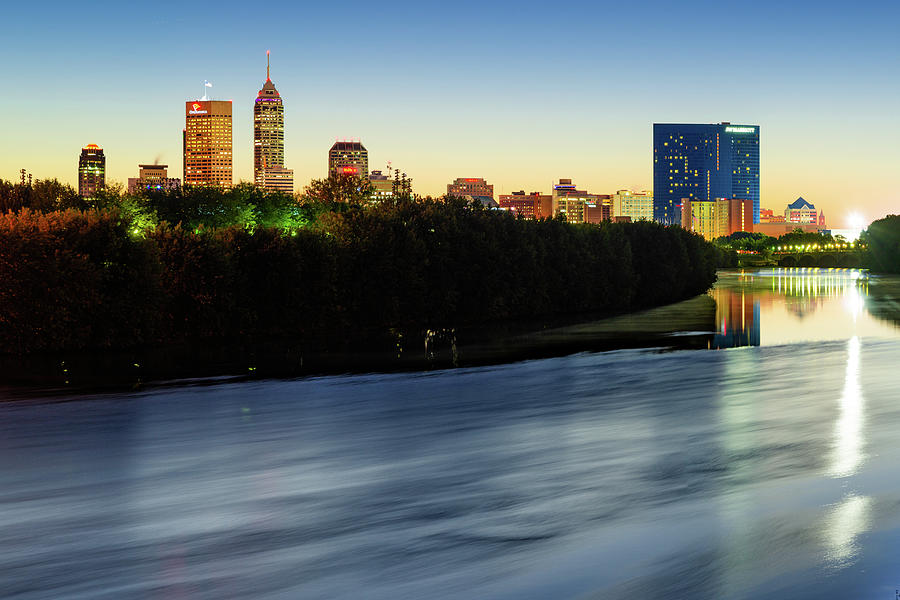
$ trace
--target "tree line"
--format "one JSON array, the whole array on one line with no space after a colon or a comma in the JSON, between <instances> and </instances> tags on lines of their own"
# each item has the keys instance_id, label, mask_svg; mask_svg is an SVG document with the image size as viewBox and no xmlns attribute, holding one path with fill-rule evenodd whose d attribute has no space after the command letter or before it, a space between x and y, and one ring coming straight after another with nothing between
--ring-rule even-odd
<instances>
[{"instance_id":1,"label":"tree line","mask_svg":"<svg viewBox=\"0 0 900 600\"><path fill-rule=\"evenodd\" d=\"M585 313L614 313L672 302L705 292L712 284L725 254L696 234L650 222L574 226L557 219L530 221L453 198L402 198L371 204L364 183L338 179L313 182L298 199L239 185L228 191L200 188L129 195L113 189L88 200L75 198L63 188L39 181L26 202L20 185L0 181L0 201L6 209L0 217L0 351L17 353L95 348L121 348L203 339L286 338L320 344L382 336L389 332L461 327L497 321Z\"/></svg>"}]
</instances>

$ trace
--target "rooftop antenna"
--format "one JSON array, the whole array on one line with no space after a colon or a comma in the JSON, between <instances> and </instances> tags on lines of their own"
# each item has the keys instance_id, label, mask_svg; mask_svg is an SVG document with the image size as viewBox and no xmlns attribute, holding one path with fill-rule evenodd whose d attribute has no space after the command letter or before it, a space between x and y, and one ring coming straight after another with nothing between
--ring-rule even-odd
<instances>
[{"instance_id":1,"label":"rooftop antenna","mask_svg":"<svg viewBox=\"0 0 900 600\"><path fill-rule=\"evenodd\" d=\"M270 51L268 50L266 51L267 59L267 81L270 81L270 68L269 59Z\"/></svg>"}]
</instances>

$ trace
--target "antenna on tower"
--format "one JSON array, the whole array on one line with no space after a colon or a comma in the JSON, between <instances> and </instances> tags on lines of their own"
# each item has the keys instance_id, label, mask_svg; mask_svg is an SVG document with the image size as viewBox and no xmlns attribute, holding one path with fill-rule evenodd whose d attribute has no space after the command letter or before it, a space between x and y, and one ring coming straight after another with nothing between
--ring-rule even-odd
<instances>
[{"instance_id":1,"label":"antenna on tower","mask_svg":"<svg viewBox=\"0 0 900 600\"><path fill-rule=\"evenodd\" d=\"M270 68L269 59L270 51L268 50L266 51L267 59L267 81L270 81Z\"/></svg>"}]
</instances>

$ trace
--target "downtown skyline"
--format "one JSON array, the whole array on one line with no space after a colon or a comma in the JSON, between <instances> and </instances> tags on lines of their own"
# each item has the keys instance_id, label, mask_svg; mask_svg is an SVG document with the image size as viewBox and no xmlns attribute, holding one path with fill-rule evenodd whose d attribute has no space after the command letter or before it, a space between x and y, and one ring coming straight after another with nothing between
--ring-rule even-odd
<instances>
[{"instance_id":1,"label":"downtown skyline","mask_svg":"<svg viewBox=\"0 0 900 600\"><path fill-rule=\"evenodd\" d=\"M47 89L53 108L34 111L25 94L2 94L4 144L0 151L0 177L16 181L19 169L75 185L78 148L97 142L107 154L107 180L123 182L136 175L137 165L157 159L172 166L170 174L179 178L184 102L200 97L204 78L214 83L209 97L233 101L234 181L253 181L253 101L265 76L265 50L272 50L272 78L285 100L285 167L294 170L295 191L327 172L327 151L337 138L360 138L369 151L370 169L383 169L388 161L415 179L416 193L439 196L456 177L483 177L496 186L496 195L520 190L549 192L553 182L565 176L593 193L652 188L652 126L654 122L716 123L722 121L758 123L764 132L760 147L761 206L778 210L801 195L829 213L829 223L840 227L852 209L871 220L891 211L900 201L894 168L900 153L892 143L898 129L898 85L884 65L857 60L859 55L896 54L897 44L887 26L897 8L885 5L846 17L826 8L809 13L810 2L783 11L770 2L756 6L745 19L727 18L729 39L752 33L755 43L735 45L720 55L696 41L687 41L660 55L659 35L677 25L688 39L715 20L707 3L693 2L679 15L657 3L645 3L642 10L611 5L566 7L551 24L541 23L535 6L524 4L512 15L492 4L468 16L454 12L423 13L403 4L393 12L367 14L363 22L336 22L324 8L314 8L292 30L292 7L263 34L247 27L249 7L227 2L206 33L191 34L191 21L173 2L158 5L159 22L151 31L124 30L135 9L115 6L99 23L90 23L70 7L50 3L51 35L15 32L4 41L3 79L21 89ZM611 28L605 38L576 14L598 15L601 11L628 28ZM85 59L64 49L96 35L102 56ZM480 46L449 34L462 25L491 43ZM11 10L19 19L35 18L19 5ZM78 65L104 74L94 79L84 77ZM519 35L540 22L536 37ZM840 34L848 19L854 26L850 35ZM388 24L407 35L389 36ZM565 49L553 42L565 34Z\"/></svg>"}]
</instances>

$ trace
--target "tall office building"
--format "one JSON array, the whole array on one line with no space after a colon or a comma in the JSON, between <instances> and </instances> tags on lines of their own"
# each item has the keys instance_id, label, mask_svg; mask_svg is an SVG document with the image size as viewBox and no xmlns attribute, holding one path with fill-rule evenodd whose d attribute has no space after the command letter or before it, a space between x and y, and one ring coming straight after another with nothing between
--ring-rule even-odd
<instances>
[{"instance_id":1,"label":"tall office building","mask_svg":"<svg viewBox=\"0 0 900 600\"><path fill-rule=\"evenodd\" d=\"M257 186L274 191L293 193L293 171L284 167L284 110L283 101L270 78L269 51L267 51L267 78L254 103L254 181Z\"/></svg>"},{"instance_id":2,"label":"tall office building","mask_svg":"<svg viewBox=\"0 0 900 600\"><path fill-rule=\"evenodd\" d=\"M89 144L83 147L79 158L78 169L78 183L79 195L86 198L93 197L95 193L104 187L105 183L105 158L103 150L96 144Z\"/></svg>"},{"instance_id":3,"label":"tall office building","mask_svg":"<svg viewBox=\"0 0 900 600\"><path fill-rule=\"evenodd\" d=\"M681 199L687 198L693 201L712 201L717 198L748 199L753 201L753 223L759 223L760 195L759 150L759 127L755 125L720 124L653 124L654 196L654 219L665 224L680 224Z\"/></svg>"},{"instance_id":4,"label":"tall office building","mask_svg":"<svg viewBox=\"0 0 900 600\"><path fill-rule=\"evenodd\" d=\"M233 179L232 138L232 101L203 100L189 101L185 104L186 127L183 133L184 163L183 184L193 186L212 186L224 188L231 187Z\"/></svg>"},{"instance_id":5,"label":"tall office building","mask_svg":"<svg viewBox=\"0 0 900 600\"><path fill-rule=\"evenodd\" d=\"M336 141L329 151L328 162L328 170L329 176L334 175L346 175L366 178L369 172L368 167L368 153L365 147L358 141L345 141Z\"/></svg>"}]
</instances>

